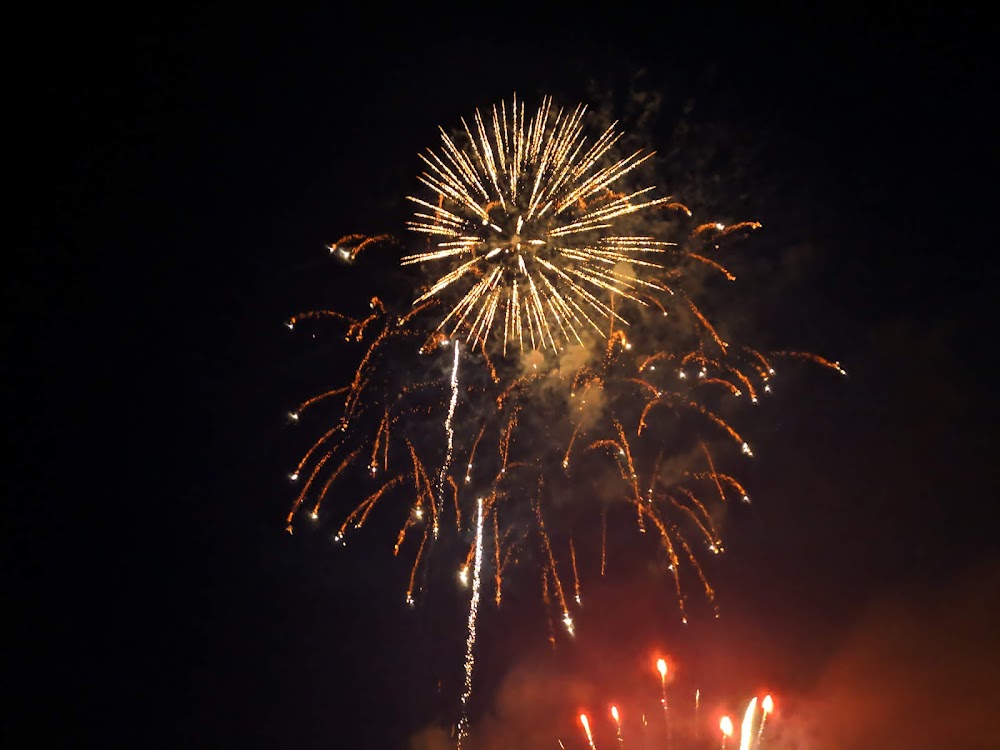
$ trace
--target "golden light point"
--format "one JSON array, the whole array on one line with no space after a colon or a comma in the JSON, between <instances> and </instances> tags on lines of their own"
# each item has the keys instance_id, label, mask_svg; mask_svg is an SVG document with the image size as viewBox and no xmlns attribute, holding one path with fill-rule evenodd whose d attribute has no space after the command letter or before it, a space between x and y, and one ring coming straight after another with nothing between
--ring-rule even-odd
<instances>
[{"instance_id":1,"label":"golden light point","mask_svg":"<svg viewBox=\"0 0 1000 750\"><path fill-rule=\"evenodd\" d=\"M615 722L618 722L620 719L618 710L617 706L612 705L610 709L611 715Z\"/></svg>"},{"instance_id":2,"label":"golden light point","mask_svg":"<svg viewBox=\"0 0 1000 750\"><path fill-rule=\"evenodd\" d=\"M297 481L299 477L298 472L294 472L289 475L290 480L293 481Z\"/></svg>"},{"instance_id":3,"label":"golden light point","mask_svg":"<svg viewBox=\"0 0 1000 750\"><path fill-rule=\"evenodd\" d=\"M765 715L771 713L773 710L773 700L770 694L767 694L764 698L762 702L762 710Z\"/></svg>"},{"instance_id":4,"label":"golden light point","mask_svg":"<svg viewBox=\"0 0 1000 750\"><path fill-rule=\"evenodd\" d=\"M310 513L310 517L314 520L318 519L318 514L315 510Z\"/></svg>"},{"instance_id":5,"label":"golden light point","mask_svg":"<svg viewBox=\"0 0 1000 750\"><path fill-rule=\"evenodd\" d=\"M732 721L729 716L724 716L720 719L720 723L719 725L722 732L726 737L731 737L733 730L733 726Z\"/></svg>"},{"instance_id":6,"label":"golden light point","mask_svg":"<svg viewBox=\"0 0 1000 750\"><path fill-rule=\"evenodd\" d=\"M563 622L567 630L571 636L575 634L574 629L573 621L568 612L564 612Z\"/></svg>"},{"instance_id":7,"label":"golden light point","mask_svg":"<svg viewBox=\"0 0 1000 750\"><path fill-rule=\"evenodd\" d=\"M665 679L667 672L667 663L665 659L659 658L656 663L657 670L661 676L661 679Z\"/></svg>"},{"instance_id":8,"label":"golden light point","mask_svg":"<svg viewBox=\"0 0 1000 750\"><path fill-rule=\"evenodd\" d=\"M289 418L296 421L299 419L299 414L296 412L290 412L289 414Z\"/></svg>"}]
</instances>

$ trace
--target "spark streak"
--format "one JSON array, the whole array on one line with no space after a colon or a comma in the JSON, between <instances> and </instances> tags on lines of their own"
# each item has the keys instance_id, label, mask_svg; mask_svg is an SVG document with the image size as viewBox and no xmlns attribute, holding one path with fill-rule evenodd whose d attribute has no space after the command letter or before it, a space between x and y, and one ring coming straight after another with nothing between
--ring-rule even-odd
<instances>
[{"instance_id":1,"label":"spark streak","mask_svg":"<svg viewBox=\"0 0 1000 750\"><path fill-rule=\"evenodd\" d=\"M719 726L722 734L721 750L725 750L728 738L732 736L733 730L733 726L731 718L728 716L723 716L720 720Z\"/></svg>"},{"instance_id":2,"label":"spark streak","mask_svg":"<svg viewBox=\"0 0 1000 750\"><path fill-rule=\"evenodd\" d=\"M763 699L761 706L762 706L762 716L760 724L758 728L757 737L758 748L761 745L764 728L768 716L773 710L773 700L771 695L767 694Z\"/></svg>"},{"instance_id":3,"label":"spark streak","mask_svg":"<svg viewBox=\"0 0 1000 750\"><path fill-rule=\"evenodd\" d=\"M460 352L459 343L454 342L454 358L450 382L451 390L451 397L445 424L445 432L447 436L447 447L445 460L440 471L437 496L435 501L438 512L434 513L433 532L436 539L439 529L437 519L444 502L443 498L445 486L453 455L454 443L454 436L453 421L458 395L458 372Z\"/></svg>"},{"instance_id":4,"label":"spark streak","mask_svg":"<svg viewBox=\"0 0 1000 750\"><path fill-rule=\"evenodd\" d=\"M580 714L579 719L587 737L588 743L591 749L592 750L597 750L587 715L585 714Z\"/></svg>"},{"instance_id":5,"label":"spark streak","mask_svg":"<svg viewBox=\"0 0 1000 750\"><path fill-rule=\"evenodd\" d=\"M749 703L745 712L741 728L741 736L739 750L750 750L750 744L753 737L752 726L757 704L757 698L753 697Z\"/></svg>"},{"instance_id":6,"label":"spark streak","mask_svg":"<svg viewBox=\"0 0 1000 750\"><path fill-rule=\"evenodd\" d=\"M612 705L610 708L611 715L616 727L616 737L620 747L624 744L620 716L617 706Z\"/></svg>"},{"instance_id":7,"label":"spark streak","mask_svg":"<svg viewBox=\"0 0 1000 750\"><path fill-rule=\"evenodd\" d=\"M482 561L483 516L483 500L481 496L477 500L477 513L472 592L467 627L467 639L466 646L464 690L461 698L462 706L462 714L458 729L458 748L461 749L463 739L467 736L468 728L468 704L472 691L472 678L474 666L474 649L476 638L476 625L480 592L480 576Z\"/></svg>"}]
</instances>

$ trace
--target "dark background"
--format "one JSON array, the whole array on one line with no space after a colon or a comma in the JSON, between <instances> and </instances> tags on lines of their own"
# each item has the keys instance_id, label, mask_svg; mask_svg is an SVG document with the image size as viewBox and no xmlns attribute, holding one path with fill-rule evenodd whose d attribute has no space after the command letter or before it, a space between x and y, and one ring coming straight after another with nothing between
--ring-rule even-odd
<instances>
[{"instance_id":1,"label":"dark background","mask_svg":"<svg viewBox=\"0 0 1000 750\"><path fill-rule=\"evenodd\" d=\"M567 104L598 99L659 151L667 188L713 218L761 220L764 233L736 261L747 325L769 345L810 350L844 362L850 377L797 367L751 428L758 458L744 475L756 503L730 520L728 556L712 566L723 618L702 617L680 634L670 596L644 586L597 591L579 640L549 651L535 604L483 616L473 722L498 736L520 720L516 702L494 703L536 675L554 674L599 701L609 680L638 693L648 654L663 648L709 693L744 698L763 685L789 697L818 728L820 749L838 731L840 747L990 747L984 716L997 699L996 399L994 381L996 245L996 36L983 13L919 5L875 13L850 10L740 14L661 7L656 12L613 6L545 12L502 6L260 14L246 10L51 13L12 19L7 108L10 212L4 299L5 588L8 594L3 736L111 746L403 747L422 726L454 722L463 643L461 602L442 594L411 613L401 603L406 572L375 537L336 551L322 537L284 535L282 519L293 494L285 475L308 438L291 429L284 414L324 377L281 321L306 308L358 304L378 282L378 264L346 269L331 262L323 246L346 232L400 232L421 149L436 144L436 128L517 92L531 103L548 92ZM575 705L541 732L568 738ZM877 734L905 719L917 730Z\"/></svg>"}]
</instances>

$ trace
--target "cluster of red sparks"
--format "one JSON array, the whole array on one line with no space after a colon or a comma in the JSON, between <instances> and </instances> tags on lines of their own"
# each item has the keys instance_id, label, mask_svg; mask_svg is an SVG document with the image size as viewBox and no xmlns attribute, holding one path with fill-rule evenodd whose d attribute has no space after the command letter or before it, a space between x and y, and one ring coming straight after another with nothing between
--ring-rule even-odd
<instances>
[{"instance_id":1,"label":"cluster of red sparks","mask_svg":"<svg viewBox=\"0 0 1000 750\"><path fill-rule=\"evenodd\" d=\"M717 719L701 715L701 692L696 690L693 697L693 715L684 723L685 733L675 732L672 723L677 723L672 697L668 695L667 680L668 662L660 657L656 662L656 670L660 677L661 691L660 704L662 717L640 713L640 721L633 724L637 737L628 737L623 728L624 714L617 704L611 704L608 708L617 747L624 749L626 745L634 743L643 748L655 746L664 750L688 750L695 748L706 750L715 747L725 750L733 741L740 750L760 750L763 746L764 729L769 716L773 713L775 705L772 695L766 694L760 699L753 697L746 706L738 735L734 740L735 727L730 714L722 715ZM597 750L592 714L585 712L579 713L578 720L589 750ZM663 723L660 732L650 732L650 723ZM564 750L570 750L560 738L557 745Z\"/></svg>"}]
</instances>

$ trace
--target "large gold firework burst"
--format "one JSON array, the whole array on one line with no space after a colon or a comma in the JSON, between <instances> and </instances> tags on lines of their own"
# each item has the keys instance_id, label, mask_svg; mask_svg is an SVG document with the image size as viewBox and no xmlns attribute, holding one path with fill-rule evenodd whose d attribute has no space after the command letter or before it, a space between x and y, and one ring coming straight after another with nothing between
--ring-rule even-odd
<instances>
[{"instance_id":1,"label":"large gold firework burst","mask_svg":"<svg viewBox=\"0 0 1000 750\"><path fill-rule=\"evenodd\" d=\"M418 178L432 193L431 199L408 196L418 207L407 227L430 236L432 248L403 258L403 265L420 264L443 271L415 303L446 294L450 307L437 328L452 336L464 334L466 341L483 348L491 335L500 338L504 354L511 342L519 348L559 349L565 341L582 343L581 331L588 327L605 337L609 322L628 323L610 303L613 294L643 305L659 293L670 292L661 259L672 243L628 231L626 218L657 206L688 210L668 197L653 198L654 185L616 193L625 176L654 155L638 150L618 160L609 157L622 135L614 123L589 145L584 130L585 105L555 111L548 97L529 120L515 95L510 111L503 101L484 116L476 109L471 128L463 117L463 146L441 129L442 149L420 155L427 169Z\"/></svg>"}]
</instances>

